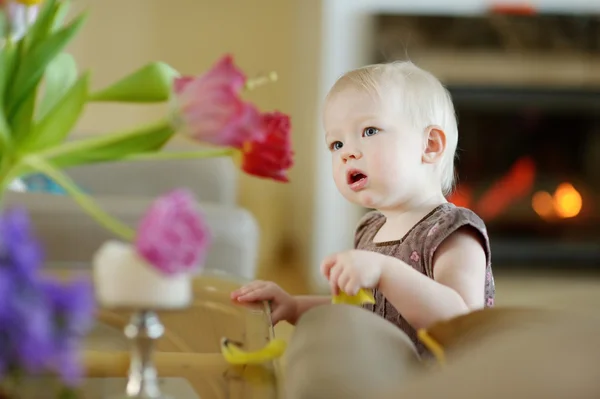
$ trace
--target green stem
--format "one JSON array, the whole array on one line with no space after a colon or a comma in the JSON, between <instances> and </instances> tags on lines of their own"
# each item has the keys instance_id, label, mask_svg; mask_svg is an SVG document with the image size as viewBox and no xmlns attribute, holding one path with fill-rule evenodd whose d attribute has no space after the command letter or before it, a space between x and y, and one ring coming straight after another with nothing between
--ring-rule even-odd
<instances>
[{"instance_id":1,"label":"green stem","mask_svg":"<svg viewBox=\"0 0 600 399\"><path fill-rule=\"evenodd\" d=\"M26 156L22 162L53 179L57 183L62 186L73 199L91 216L101 225L124 240L129 241L133 240L135 233L131 228L123 224L108 214L103 210L87 195L78 189L74 182L70 178L57 168L39 156Z\"/></svg>"},{"instance_id":2,"label":"green stem","mask_svg":"<svg viewBox=\"0 0 600 399\"><path fill-rule=\"evenodd\" d=\"M146 153L129 155L122 158L120 160L135 161L164 160L196 159L211 158L213 157L230 156L234 154L236 150L229 148L223 149L215 149L199 151L183 152L173 152L163 151L155 153Z\"/></svg>"},{"instance_id":3,"label":"green stem","mask_svg":"<svg viewBox=\"0 0 600 399\"><path fill-rule=\"evenodd\" d=\"M4 204L3 205L4 195L8 187L13 180L20 176L22 172L22 168L17 165L11 163L9 159L3 158L1 163L0 170L0 209L2 209ZM5 159L8 160L4 163ZM6 157L6 155L3 156Z\"/></svg>"}]
</instances>

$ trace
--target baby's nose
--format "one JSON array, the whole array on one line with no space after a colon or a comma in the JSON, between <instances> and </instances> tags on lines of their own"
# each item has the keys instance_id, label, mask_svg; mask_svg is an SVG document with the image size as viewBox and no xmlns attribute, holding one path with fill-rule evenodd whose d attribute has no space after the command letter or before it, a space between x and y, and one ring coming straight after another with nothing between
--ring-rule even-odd
<instances>
[{"instance_id":1,"label":"baby's nose","mask_svg":"<svg viewBox=\"0 0 600 399\"><path fill-rule=\"evenodd\" d=\"M362 157L362 153L356 148L351 149L349 148L344 148L345 150L342 155L342 158L344 162L346 162L351 159L359 159Z\"/></svg>"}]
</instances>

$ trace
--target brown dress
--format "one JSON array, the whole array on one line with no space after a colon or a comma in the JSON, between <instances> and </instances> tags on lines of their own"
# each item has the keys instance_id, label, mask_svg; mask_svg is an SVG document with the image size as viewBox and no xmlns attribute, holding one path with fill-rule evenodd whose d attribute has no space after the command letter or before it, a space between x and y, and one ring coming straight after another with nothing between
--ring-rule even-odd
<instances>
[{"instance_id":1,"label":"brown dress","mask_svg":"<svg viewBox=\"0 0 600 399\"><path fill-rule=\"evenodd\" d=\"M385 222L385 218L380 212L374 211L369 212L362 218L357 227L355 237L355 249L372 251L397 258L411 266L419 272L433 279L433 260L435 251L445 239L460 228L468 226L478 233L484 246L487 260L486 269L485 296L485 307L492 307L494 303L495 287L491 266L489 240L484 222L472 211L449 203L445 203L437 207L417 223L402 239L388 242L374 243L373 239ZM372 305L364 305L365 308L383 317L403 330L417 347L418 352L422 354L426 352L426 348L419 342L415 329L408 323L376 288L374 294L376 303Z\"/></svg>"}]
</instances>

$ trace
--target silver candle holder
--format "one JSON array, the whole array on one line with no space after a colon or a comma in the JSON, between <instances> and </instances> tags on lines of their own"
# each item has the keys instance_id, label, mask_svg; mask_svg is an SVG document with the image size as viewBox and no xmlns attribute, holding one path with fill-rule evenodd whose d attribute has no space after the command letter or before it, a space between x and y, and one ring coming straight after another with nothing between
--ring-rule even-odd
<instances>
[{"instance_id":1,"label":"silver candle holder","mask_svg":"<svg viewBox=\"0 0 600 399\"><path fill-rule=\"evenodd\" d=\"M126 388L126 398L149 399L172 399L161 393L159 385L158 374L153 361L153 357L156 341L162 337L165 329L163 325L160 321L156 312L149 310L138 310L133 313L128 324L124 330L125 336L131 341L131 357Z\"/></svg>"}]
</instances>

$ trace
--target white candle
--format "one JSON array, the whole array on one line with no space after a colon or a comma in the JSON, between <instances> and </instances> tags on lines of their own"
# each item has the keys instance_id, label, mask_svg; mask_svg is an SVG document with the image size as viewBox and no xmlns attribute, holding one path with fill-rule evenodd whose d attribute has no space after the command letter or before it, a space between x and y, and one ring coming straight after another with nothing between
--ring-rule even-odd
<instances>
[{"instance_id":1,"label":"white candle","mask_svg":"<svg viewBox=\"0 0 600 399\"><path fill-rule=\"evenodd\" d=\"M192 291L191 276L187 274L180 274L171 276L162 274L138 255L133 246L119 241L106 241L94 256L93 265L94 281L97 299L102 306L108 308L131 308L155 310L166 309L176 309L188 307L192 299Z\"/></svg>"}]
</instances>

